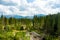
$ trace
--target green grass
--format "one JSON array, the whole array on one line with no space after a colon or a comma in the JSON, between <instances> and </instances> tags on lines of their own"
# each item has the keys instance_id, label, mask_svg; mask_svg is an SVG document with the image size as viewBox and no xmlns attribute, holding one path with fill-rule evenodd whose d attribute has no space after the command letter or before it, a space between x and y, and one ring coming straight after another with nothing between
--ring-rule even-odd
<instances>
[{"instance_id":1,"label":"green grass","mask_svg":"<svg viewBox=\"0 0 60 40\"><path fill-rule=\"evenodd\" d=\"M19 32L17 33L16 34L16 38L26 40L30 40L30 37L24 35L26 35L26 32Z\"/></svg>"},{"instance_id":2,"label":"green grass","mask_svg":"<svg viewBox=\"0 0 60 40\"><path fill-rule=\"evenodd\" d=\"M26 34L26 32L20 31L22 32L18 31L20 32L15 32L15 36L12 30L11 32L7 32L3 34L0 34L0 40L15 40L13 39L18 40L22 39L25 40L30 40L30 37L29 36L25 36Z\"/></svg>"}]
</instances>

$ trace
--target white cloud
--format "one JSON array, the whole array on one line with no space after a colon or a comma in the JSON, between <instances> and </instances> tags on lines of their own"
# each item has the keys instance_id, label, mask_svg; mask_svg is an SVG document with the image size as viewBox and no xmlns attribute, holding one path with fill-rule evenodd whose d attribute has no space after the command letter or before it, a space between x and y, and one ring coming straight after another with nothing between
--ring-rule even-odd
<instances>
[{"instance_id":1,"label":"white cloud","mask_svg":"<svg viewBox=\"0 0 60 40\"><path fill-rule=\"evenodd\" d=\"M60 10L60 8L53 8L54 7L54 5L56 6L55 4L60 4L60 0L36 0L34 2L28 3L27 0L2 0L7 3L13 2L13 3L18 4L14 6L10 6L9 5L7 6L7 5L0 4L0 12L1 12L0 14L3 12L4 15L21 15L21 16L32 16L37 14L46 14L47 15L47 14L55 14L55 13L60 12L59 10ZM20 9L22 9L23 8L22 12ZM22 6L22 8L19 7ZM53 7L52 6L53 6ZM24 7L24 8L23 8Z\"/></svg>"},{"instance_id":2,"label":"white cloud","mask_svg":"<svg viewBox=\"0 0 60 40\"><path fill-rule=\"evenodd\" d=\"M10 8L2 5L0 5L0 12L3 12L1 14L5 15L12 14L10 10L7 8Z\"/></svg>"},{"instance_id":3,"label":"white cloud","mask_svg":"<svg viewBox=\"0 0 60 40\"><path fill-rule=\"evenodd\" d=\"M52 7L53 5L58 3L58 5L60 1L58 0L50 0L44 1L40 0L36 0L33 4L34 5L42 9L39 10L43 9L42 10L42 12L45 12L47 14L51 14L49 13L53 14L59 12L58 10L60 9L60 8L56 9L53 9Z\"/></svg>"}]
</instances>

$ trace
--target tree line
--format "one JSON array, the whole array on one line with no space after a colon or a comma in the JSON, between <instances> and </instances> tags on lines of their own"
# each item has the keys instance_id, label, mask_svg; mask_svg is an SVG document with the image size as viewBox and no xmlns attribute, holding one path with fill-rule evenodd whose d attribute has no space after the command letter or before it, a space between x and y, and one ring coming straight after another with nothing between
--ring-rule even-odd
<instances>
[{"instance_id":1,"label":"tree line","mask_svg":"<svg viewBox=\"0 0 60 40\"><path fill-rule=\"evenodd\" d=\"M6 31L19 30L23 30L32 31L36 31L38 33L43 33L50 36L55 37L59 37L60 35L60 13L58 13L56 14L51 15L51 14L45 16L41 16L39 17L35 15L33 18L34 19L22 18L17 19L12 17L8 18L6 18L6 17L2 15L0 19L0 30L4 31L2 30Z\"/></svg>"}]
</instances>

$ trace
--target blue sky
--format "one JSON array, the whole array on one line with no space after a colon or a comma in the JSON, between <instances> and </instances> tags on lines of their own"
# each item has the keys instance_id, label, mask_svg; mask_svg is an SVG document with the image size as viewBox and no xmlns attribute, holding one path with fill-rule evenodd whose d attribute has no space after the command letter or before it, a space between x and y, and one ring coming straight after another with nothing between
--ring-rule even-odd
<instances>
[{"instance_id":1,"label":"blue sky","mask_svg":"<svg viewBox=\"0 0 60 40\"><path fill-rule=\"evenodd\" d=\"M33 16L39 14L45 14L46 15L51 14L55 14L59 12L60 12L60 0L0 0L0 15L3 15L1 14L6 15L13 15L11 16L15 15L26 16Z\"/></svg>"},{"instance_id":2,"label":"blue sky","mask_svg":"<svg viewBox=\"0 0 60 40\"><path fill-rule=\"evenodd\" d=\"M36 0L27 0L28 3L31 3L35 1Z\"/></svg>"}]
</instances>

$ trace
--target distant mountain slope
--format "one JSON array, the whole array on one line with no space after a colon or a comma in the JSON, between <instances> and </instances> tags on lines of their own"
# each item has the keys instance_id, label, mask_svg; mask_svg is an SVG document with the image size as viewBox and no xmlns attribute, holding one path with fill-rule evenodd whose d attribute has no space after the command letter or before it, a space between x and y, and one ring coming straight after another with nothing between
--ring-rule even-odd
<instances>
[{"instance_id":1,"label":"distant mountain slope","mask_svg":"<svg viewBox=\"0 0 60 40\"><path fill-rule=\"evenodd\" d=\"M46 16L43 14L37 14L36 16L38 17L42 16Z\"/></svg>"},{"instance_id":2,"label":"distant mountain slope","mask_svg":"<svg viewBox=\"0 0 60 40\"><path fill-rule=\"evenodd\" d=\"M18 18L29 18L31 19L35 16L25 16L15 15L11 16L13 15L3 15L7 18L11 18L9 17ZM44 16L46 15L43 14L40 14L36 15L37 17Z\"/></svg>"}]
</instances>

